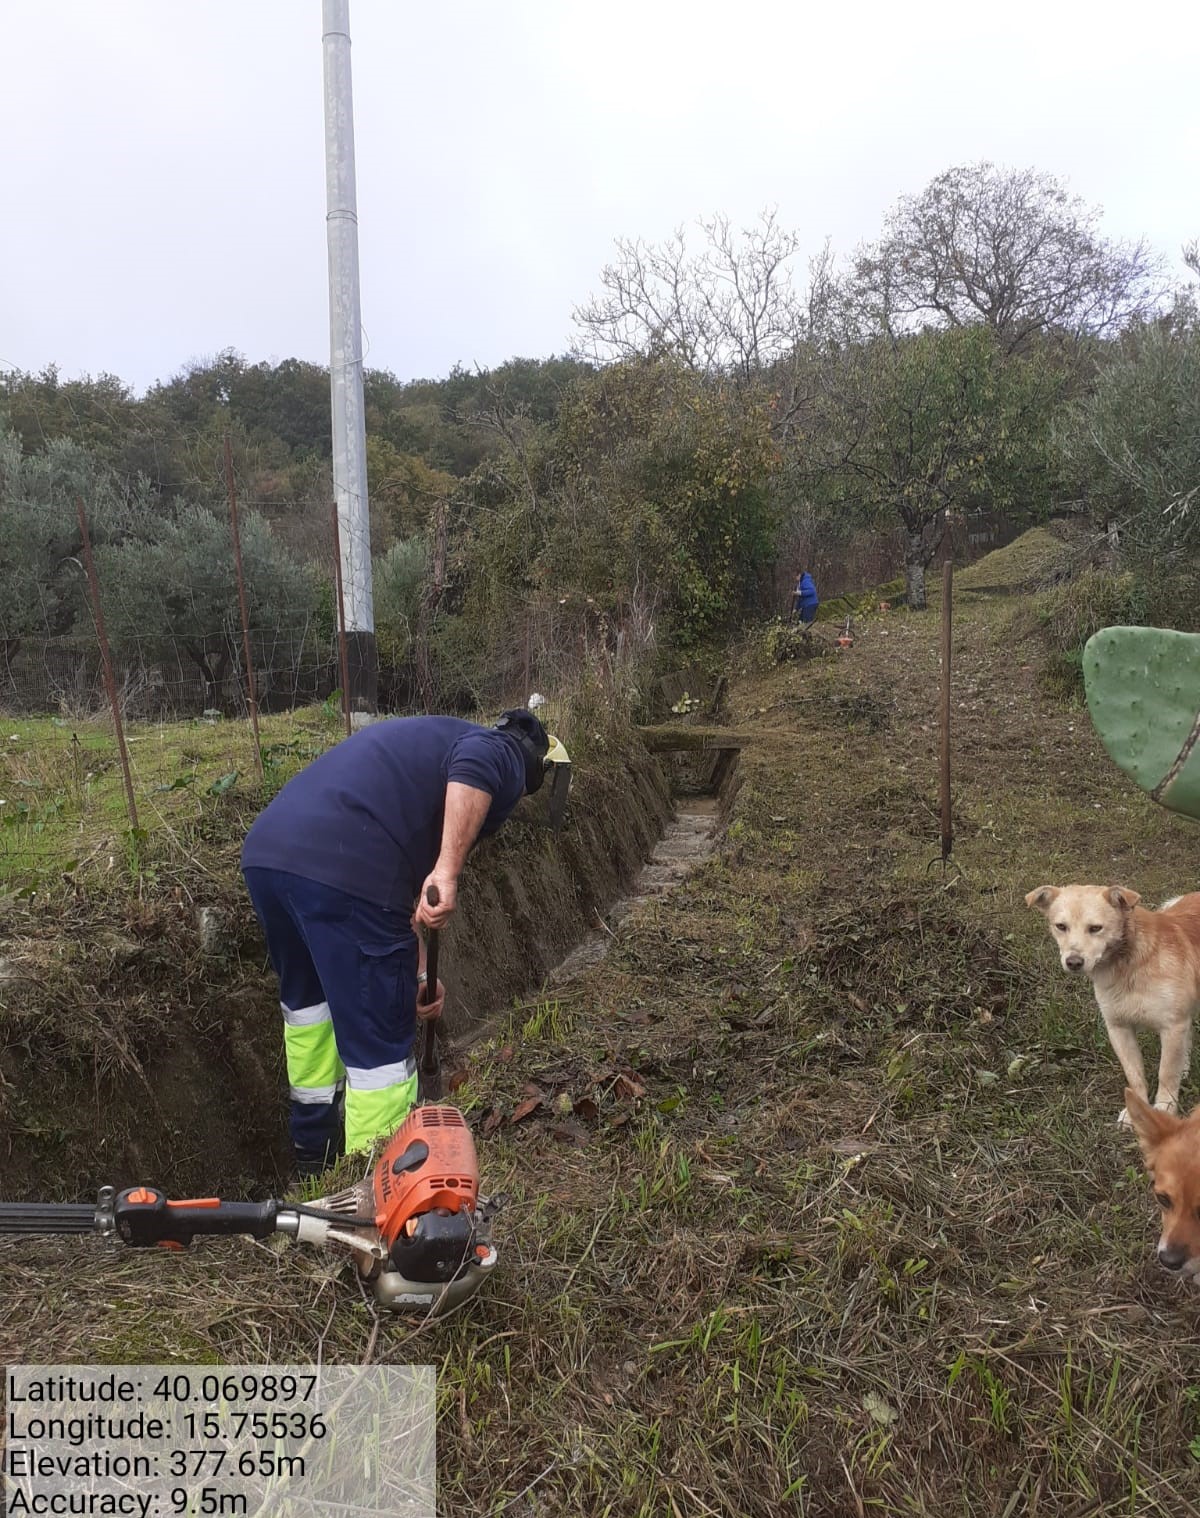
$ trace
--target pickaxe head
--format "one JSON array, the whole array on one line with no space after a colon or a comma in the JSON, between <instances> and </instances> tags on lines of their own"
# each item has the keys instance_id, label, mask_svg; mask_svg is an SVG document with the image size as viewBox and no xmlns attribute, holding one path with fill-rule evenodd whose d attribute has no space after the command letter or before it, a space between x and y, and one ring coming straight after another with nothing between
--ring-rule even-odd
<instances>
[{"instance_id":1,"label":"pickaxe head","mask_svg":"<svg viewBox=\"0 0 1200 1518\"><path fill-rule=\"evenodd\" d=\"M571 764L568 753L560 740L550 734L550 745L545 758L546 768L550 778L549 815L551 828L556 832L561 829L565 816L571 779Z\"/></svg>"}]
</instances>

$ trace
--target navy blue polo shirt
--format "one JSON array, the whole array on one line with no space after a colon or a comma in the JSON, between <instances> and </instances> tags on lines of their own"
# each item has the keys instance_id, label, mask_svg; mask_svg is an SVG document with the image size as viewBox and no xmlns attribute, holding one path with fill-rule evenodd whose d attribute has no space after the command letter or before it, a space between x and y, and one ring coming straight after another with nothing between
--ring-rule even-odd
<instances>
[{"instance_id":1,"label":"navy blue polo shirt","mask_svg":"<svg viewBox=\"0 0 1200 1518\"><path fill-rule=\"evenodd\" d=\"M384 907L409 912L440 851L446 785L455 781L487 792L493 799L480 836L497 831L525 792L525 764L518 742L499 731L449 716L388 719L359 729L294 776L265 808L249 830L242 849L242 868L261 867L290 872Z\"/></svg>"}]
</instances>

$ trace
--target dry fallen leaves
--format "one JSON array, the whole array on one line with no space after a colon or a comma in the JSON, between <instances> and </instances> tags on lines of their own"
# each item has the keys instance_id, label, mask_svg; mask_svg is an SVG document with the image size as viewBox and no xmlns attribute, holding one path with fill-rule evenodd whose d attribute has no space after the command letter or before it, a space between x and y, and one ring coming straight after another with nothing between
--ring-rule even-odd
<instances>
[{"instance_id":1,"label":"dry fallen leaves","mask_svg":"<svg viewBox=\"0 0 1200 1518\"><path fill-rule=\"evenodd\" d=\"M862 1399L862 1406L872 1420L882 1425L887 1426L898 1421L899 1414L881 1395L873 1391L868 1391Z\"/></svg>"}]
</instances>

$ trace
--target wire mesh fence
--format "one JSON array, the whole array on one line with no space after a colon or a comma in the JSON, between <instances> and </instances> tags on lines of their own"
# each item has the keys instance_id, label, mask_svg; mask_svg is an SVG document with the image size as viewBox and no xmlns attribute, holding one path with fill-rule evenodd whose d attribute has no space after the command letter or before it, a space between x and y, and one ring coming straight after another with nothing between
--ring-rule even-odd
<instances>
[{"instance_id":1,"label":"wire mesh fence","mask_svg":"<svg viewBox=\"0 0 1200 1518\"><path fill-rule=\"evenodd\" d=\"M224 407L206 422L167 424L157 408L152 429L116 415L137 405L127 396L76 414L62 411L68 387L34 387L9 398L24 420L21 442L0 423L0 880L42 867L72 872L85 857L117 858L132 824L114 722L125 728L130 786L141 826L183 829L222 796L264 782L268 789L346 732L345 677L339 610L366 600L362 575L375 577L379 710L386 714L441 712L484 717L540 694L551 706L607 689L644 710L664 606L664 587L641 583L629 595L602 601L580 593L498 594L494 610L479 604L448 522L447 496L414 507L383 491L369 530L336 513L328 461L312 450L289 458L280 436L259 434ZM834 542L807 531L802 514L781 556L778 582L763 586L760 611L786 608L798 555L815 570L822 595L882 580L897 560L887 533ZM81 498L90 526L99 596L110 647L116 712L112 712L75 507ZM957 554L996 545L1002 526L966 521L952 526L946 546ZM959 544L961 533L982 533L988 541ZM338 594L341 563L351 578Z\"/></svg>"},{"instance_id":2,"label":"wire mesh fence","mask_svg":"<svg viewBox=\"0 0 1200 1518\"><path fill-rule=\"evenodd\" d=\"M159 636L123 640L114 647L114 668L122 713L128 721L159 721L203 715L206 711L245 715L247 693L244 657L230 630L187 643ZM0 650L0 711L12 715L49 715L85 719L102 714L108 708L97 639L72 635L63 637L31 636ZM309 618L291 626L251 629L251 653L259 710L276 712L325 700L338 684L336 641Z\"/></svg>"},{"instance_id":3,"label":"wire mesh fence","mask_svg":"<svg viewBox=\"0 0 1200 1518\"><path fill-rule=\"evenodd\" d=\"M181 654L172 661L117 662L115 674L138 831L177 841L186 852L190 829L210 819L225 797L261 792L255 764L260 761L267 793L345 735L332 641L279 633L266 645L276 656L258 666L261 689L259 744L251 731L238 669L233 659L216 687ZM123 792L122 762L95 646L76 639L66 646L36 644L19 654L5 674L7 696L0 704L0 892L50 873L73 877L85 864L117 869L136 845ZM605 639L593 615L556 608L523 619L498 651L485 687L471 689L439 670L427 704L412 659L386 669L380 690L391 714L452 710L481 718L540 693L558 712L568 692L573 700L585 662L602 685L627 681L630 666L620 634ZM21 688L27 693L19 708L13 694ZM556 642L570 626L566 648Z\"/></svg>"},{"instance_id":4,"label":"wire mesh fence","mask_svg":"<svg viewBox=\"0 0 1200 1518\"><path fill-rule=\"evenodd\" d=\"M290 555L253 510L254 492L244 490L240 552L214 491L206 508L153 501L139 517L136 480L83 501L81 521L69 489L46 490L40 499L19 498L12 479L0 479L0 512L12 506L49 546L26 581L23 602L0 610L0 893L54 871L70 877L92 860L112 869L150 832L181 839L228 793L275 786L346 732L335 542L350 543L352 563L370 566L373 558L344 517L337 526L331 500L309 504L305 554ZM541 694L550 701L577 686L586 667L603 683L628 685L637 660L655 645L655 597L641 594L630 605L604 610L587 598L563 596L468 616L445 595L444 517L434 516L433 553L379 628L379 709L386 714L445 712L482 716ZM115 702L107 689L100 621L106 626ZM257 738L250 723L252 698L260 722ZM93 555L82 540L88 522Z\"/></svg>"}]
</instances>

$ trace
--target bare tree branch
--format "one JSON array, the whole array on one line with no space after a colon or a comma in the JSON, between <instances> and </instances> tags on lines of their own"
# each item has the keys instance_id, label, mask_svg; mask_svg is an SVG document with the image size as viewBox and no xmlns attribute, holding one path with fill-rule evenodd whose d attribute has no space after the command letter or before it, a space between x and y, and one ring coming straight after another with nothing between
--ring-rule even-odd
<instances>
[{"instance_id":1,"label":"bare tree branch","mask_svg":"<svg viewBox=\"0 0 1200 1518\"><path fill-rule=\"evenodd\" d=\"M600 272L601 291L575 310L582 354L600 361L637 355L670 354L696 372L731 374L747 382L787 357L801 333L803 322L791 279L790 264L799 248L798 236L780 226L776 212L767 210L754 226L735 231L727 217L719 215L697 223L704 242L699 253L690 252L683 227L662 245L623 240L617 242L618 259Z\"/></svg>"},{"instance_id":2,"label":"bare tree branch","mask_svg":"<svg viewBox=\"0 0 1200 1518\"><path fill-rule=\"evenodd\" d=\"M855 302L872 323L896 333L930 322L955 328L982 322L994 330L1008 352L1020 350L1039 332L1074 337L1104 335L1158 311L1166 291L1161 260L1143 242L1110 241L1099 234L1099 212L1070 194L1055 177L1032 170L1008 171L986 162L952 168L933 180L919 196L903 198L889 215L880 240L858 251L852 281Z\"/></svg>"}]
</instances>

